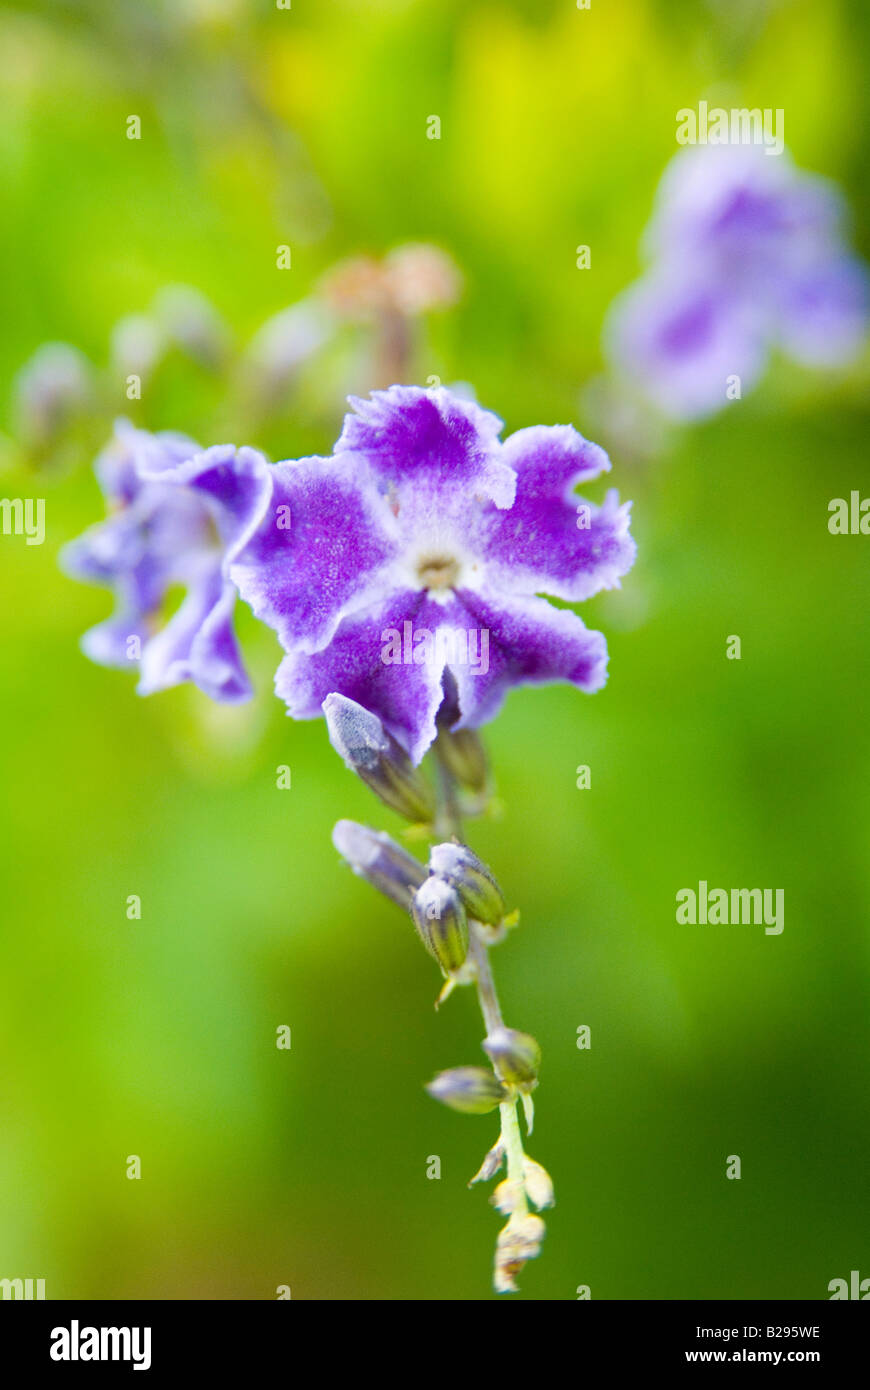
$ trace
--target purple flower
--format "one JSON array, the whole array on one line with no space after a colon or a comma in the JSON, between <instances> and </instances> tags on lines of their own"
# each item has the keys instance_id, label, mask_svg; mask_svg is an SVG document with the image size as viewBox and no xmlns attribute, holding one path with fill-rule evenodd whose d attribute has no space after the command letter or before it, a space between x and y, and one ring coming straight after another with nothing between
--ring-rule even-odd
<instances>
[{"instance_id":1,"label":"purple flower","mask_svg":"<svg viewBox=\"0 0 870 1390\"><path fill-rule=\"evenodd\" d=\"M275 629L287 654L276 675L276 689L296 718L317 717L328 694L336 692L373 711L417 763L436 735L436 717L447 692L458 727L478 726L494 716L512 685L568 680L591 693L604 683L607 653L603 635L589 631L571 610L551 607L541 592L572 603L618 583L635 558L627 509L611 491L600 508L581 502L573 488L610 468L606 454L568 426L524 428L501 443L499 418L448 391L394 386L365 401L355 399L332 457L283 462L273 466L272 502L256 532L235 558L230 574L256 614Z\"/></svg>"},{"instance_id":2,"label":"purple flower","mask_svg":"<svg viewBox=\"0 0 870 1390\"><path fill-rule=\"evenodd\" d=\"M65 547L60 559L72 576L113 588L117 605L111 617L86 633L81 642L87 655L100 664L123 667L138 662L140 673L138 692L145 695L190 680L217 701L240 701L251 694L231 623L236 593L227 575L230 562L259 522L270 496L270 474L265 460L253 449L222 445L203 451L188 438L173 434L152 435L119 420L112 442L97 461L96 472L111 509L108 518ZM186 592L177 610L162 627L161 618L170 591L178 586Z\"/></svg>"},{"instance_id":3,"label":"purple flower","mask_svg":"<svg viewBox=\"0 0 870 1390\"><path fill-rule=\"evenodd\" d=\"M759 146L704 145L681 151L664 172L645 243L651 269L614 303L605 331L606 348L618 372L671 417L687 420L712 414L726 404L729 378L740 377L740 394L759 379L773 346L808 365L835 366L848 362L861 347L868 322L868 281L864 265L846 250L842 199L832 183L797 170L786 155L771 157Z\"/></svg>"},{"instance_id":4,"label":"purple flower","mask_svg":"<svg viewBox=\"0 0 870 1390\"><path fill-rule=\"evenodd\" d=\"M686 420L706 417L724 406L727 378L735 374L740 377L741 392L757 382L766 362L765 322L755 303L732 294L726 287L703 281L691 282L672 267L657 268L635 283L616 304L610 324L612 349L623 370L630 369L633 381L666 416Z\"/></svg>"}]
</instances>

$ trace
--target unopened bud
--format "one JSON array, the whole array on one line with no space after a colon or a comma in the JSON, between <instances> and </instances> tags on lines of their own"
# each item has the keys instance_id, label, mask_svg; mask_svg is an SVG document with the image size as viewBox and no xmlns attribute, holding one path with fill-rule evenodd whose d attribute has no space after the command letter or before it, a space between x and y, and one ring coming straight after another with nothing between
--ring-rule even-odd
<instances>
[{"instance_id":1,"label":"unopened bud","mask_svg":"<svg viewBox=\"0 0 870 1390\"><path fill-rule=\"evenodd\" d=\"M328 694L323 704L330 740L348 768L353 771L389 806L412 822L432 822L435 810L434 794L431 787L395 739L384 727L378 717L356 702L336 693Z\"/></svg>"},{"instance_id":2,"label":"unopened bud","mask_svg":"<svg viewBox=\"0 0 870 1390\"><path fill-rule=\"evenodd\" d=\"M160 327L152 318L144 314L131 314L123 317L115 324L111 336L110 348L113 367L122 379L133 373L144 379L151 374L163 353L165 345L164 336Z\"/></svg>"},{"instance_id":3,"label":"unopened bud","mask_svg":"<svg viewBox=\"0 0 870 1390\"><path fill-rule=\"evenodd\" d=\"M74 420L87 410L93 399L92 369L86 358L76 347L60 342L53 342L42 345L18 372L14 384L17 433L28 446L42 447L56 439Z\"/></svg>"},{"instance_id":4,"label":"unopened bud","mask_svg":"<svg viewBox=\"0 0 870 1390\"><path fill-rule=\"evenodd\" d=\"M489 868L466 846L452 842L446 842L434 847L430 853L429 866L431 872L443 878L453 886L461 898L468 914L476 920L489 925L497 925L505 915L506 905L500 889Z\"/></svg>"},{"instance_id":5,"label":"unopened bud","mask_svg":"<svg viewBox=\"0 0 870 1390\"><path fill-rule=\"evenodd\" d=\"M483 794L489 785L489 771L485 752L479 736L473 729L451 730L442 726L438 731L437 750L447 768L459 784L474 793Z\"/></svg>"},{"instance_id":6,"label":"unopened bud","mask_svg":"<svg viewBox=\"0 0 870 1390\"><path fill-rule=\"evenodd\" d=\"M415 892L426 879L425 867L384 832L377 832L367 827L349 820L340 820L334 827L332 839L335 847L354 872L404 909L410 910Z\"/></svg>"},{"instance_id":7,"label":"unopened bud","mask_svg":"<svg viewBox=\"0 0 870 1390\"><path fill-rule=\"evenodd\" d=\"M448 975L462 967L467 955L469 942L468 920L461 899L448 882L430 875L413 896L412 915L422 942Z\"/></svg>"},{"instance_id":8,"label":"unopened bud","mask_svg":"<svg viewBox=\"0 0 870 1390\"><path fill-rule=\"evenodd\" d=\"M460 1113L477 1114L488 1113L497 1107L506 1097L506 1092L492 1072L476 1067L459 1067L441 1073L425 1088L430 1095Z\"/></svg>"},{"instance_id":9,"label":"unopened bud","mask_svg":"<svg viewBox=\"0 0 870 1390\"><path fill-rule=\"evenodd\" d=\"M513 1029L502 1027L489 1034L482 1046L505 1081L518 1086L528 1085L536 1081L541 1061L541 1048L532 1036Z\"/></svg>"},{"instance_id":10,"label":"unopened bud","mask_svg":"<svg viewBox=\"0 0 870 1390\"><path fill-rule=\"evenodd\" d=\"M191 286L183 285L168 285L160 291L154 300L154 313L169 339L195 360L209 367L217 366L225 356L227 345L227 331L216 309L205 295Z\"/></svg>"}]
</instances>

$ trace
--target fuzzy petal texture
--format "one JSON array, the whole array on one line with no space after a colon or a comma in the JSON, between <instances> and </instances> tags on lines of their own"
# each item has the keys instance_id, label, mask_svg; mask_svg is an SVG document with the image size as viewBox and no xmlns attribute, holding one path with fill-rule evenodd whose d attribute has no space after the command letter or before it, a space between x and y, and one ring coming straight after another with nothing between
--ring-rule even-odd
<instances>
[{"instance_id":1,"label":"fuzzy petal texture","mask_svg":"<svg viewBox=\"0 0 870 1390\"><path fill-rule=\"evenodd\" d=\"M605 679L606 647L602 634L588 632L578 617L536 596L540 590L573 602L617 583L635 558L627 510L612 491L600 507L580 502L573 489L610 468L605 453L569 426L523 429L501 444L498 418L448 391L395 386L353 406L333 455L274 466L271 504L229 571L255 612L274 627L287 654L276 675L276 689L295 718L319 717L327 695L343 695L377 716L417 763L436 737L436 722L479 724L494 716L512 686L566 680L591 693Z\"/></svg>"},{"instance_id":2,"label":"fuzzy petal texture","mask_svg":"<svg viewBox=\"0 0 870 1390\"><path fill-rule=\"evenodd\" d=\"M602 589L616 587L633 562L636 548L629 534L629 506L620 507L616 492L609 492L602 508L590 505L574 493L575 486L611 468L606 453L569 426L535 427L520 430L506 439L503 456L517 472L517 495L511 509L500 511L491 506L480 514L479 547L486 564L487 583L509 592L523 594L546 593L570 601L582 601Z\"/></svg>"},{"instance_id":3,"label":"fuzzy petal texture","mask_svg":"<svg viewBox=\"0 0 870 1390\"><path fill-rule=\"evenodd\" d=\"M377 487L364 457L344 452L327 459L314 457L274 465L272 472L272 497L265 519L231 566L231 577L257 616L274 628L285 648L316 652L330 641L344 616L363 607L377 595L380 577L397 554L396 517Z\"/></svg>"},{"instance_id":4,"label":"fuzzy petal texture","mask_svg":"<svg viewBox=\"0 0 870 1390\"><path fill-rule=\"evenodd\" d=\"M467 626L478 633L475 645L469 639L469 651L486 652L486 661L452 664L450 669L457 685L461 717L456 727L478 727L495 717L511 688L523 685L538 685L567 680L586 693L594 693L606 683L608 654L605 638L600 632L588 630L579 617L569 610L555 608L541 598L461 592L457 595L465 610Z\"/></svg>"},{"instance_id":5,"label":"fuzzy petal texture","mask_svg":"<svg viewBox=\"0 0 870 1390\"><path fill-rule=\"evenodd\" d=\"M409 590L392 594L384 603L345 619L326 649L313 655L297 652L284 657L276 676L276 693L287 702L289 715L298 718L318 718L327 695L338 692L372 710L417 763L435 738L437 713L443 699L442 680L443 663L413 660L413 634L407 660L392 661L393 633L403 642L407 623L414 634L435 629L448 619L444 608L417 592Z\"/></svg>"},{"instance_id":6,"label":"fuzzy petal texture","mask_svg":"<svg viewBox=\"0 0 870 1390\"><path fill-rule=\"evenodd\" d=\"M503 423L497 416L441 387L433 391L416 387L394 386L385 391L374 392L369 400L349 398L355 412L347 416L335 451L352 450L364 454L384 487L413 496L420 493L427 499L453 489L459 496L487 498L500 507L511 506L516 483L510 466L502 459L498 439Z\"/></svg>"}]
</instances>

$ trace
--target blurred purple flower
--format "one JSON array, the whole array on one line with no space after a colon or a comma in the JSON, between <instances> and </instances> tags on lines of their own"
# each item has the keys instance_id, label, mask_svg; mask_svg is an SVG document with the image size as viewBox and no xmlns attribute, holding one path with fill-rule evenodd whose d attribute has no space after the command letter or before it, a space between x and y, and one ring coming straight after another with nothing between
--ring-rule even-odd
<instances>
[{"instance_id":1,"label":"blurred purple flower","mask_svg":"<svg viewBox=\"0 0 870 1390\"><path fill-rule=\"evenodd\" d=\"M626 506L611 491L600 508L580 502L573 487L609 469L607 455L568 426L528 428L500 441L501 420L449 391L394 386L353 404L332 457L282 462L273 467L272 503L248 544L237 552L230 574L256 614L275 629L287 654L276 675L276 689L296 718L317 717L327 695L336 691L375 713L417 762L436 736L436 716L448 690L458 727L478 726L494 716L511 686L565 679L590 692L604 684L607 654L603 635L589 631L572 611L551 607L541 592L572 603L618 583L635 558ZM462 654L482 650L485 635L486 661L469 662Z\"/></svg>"},{"instance_id":2,"label":"blurred purple flower","mask_svg":"<svg viewBox=\"0 0 870 1390\"><path fill-rule=\"evenodd\" d=\"M605 330L606 350L618 373L673 419L691 419L710 415L725 405L727 377L739 376L741 392L758 380L774 345L808 365L837 366L848 362L859 350L867 333L868 279L864 264L849 253L844 239L842 198L833 183L797 170L785 154L771 159L759 145L706 145L680 151L665 171L644 243L651 268L614 303Z\"/></svg>"},{"instance_id":3,"label":"blurred purple flower","mask_svg":"<svg viewBox=\"0 0 870 1390\"><path fill-rule=\"evenodd\" d=\"M114 439L97 461L96 472L110 507L110 516L65 547L60 560L65 570L74 577L111 587L117 603L113 616L86 633L81 643L87 655L100 664L125 667L138 661L140 673L138 692L145 695L190 680L217 701L240 701L251 694L232 627L236 591L228 577L229 563L259 522L270 496L270 474L264 458L252 449L221 445L205 450L180 434L150 434L122 420L117 423ZM186 591L178 610L161 626L161 617L169 594L177 585Z\"/></svg>"}]
</instances>

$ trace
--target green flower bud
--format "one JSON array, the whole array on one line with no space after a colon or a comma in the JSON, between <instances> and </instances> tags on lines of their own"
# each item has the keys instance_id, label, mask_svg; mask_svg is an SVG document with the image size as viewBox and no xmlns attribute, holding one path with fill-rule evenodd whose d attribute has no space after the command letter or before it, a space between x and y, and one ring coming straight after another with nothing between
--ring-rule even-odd
<instances>
[{"instance_id":1,"label":"green flower bud","mask_svg":"<svg viewBox=\"0 0 870 1390\"><path fill-rule=\"evenodd\" d=\"M516 1030L503 1027L491 1032L482 1045L496 1068L505 1081L518 1086L529 1085L536 1081L541 1059L541 1049L534 1037Z\"/></svg>"},{"instance_id":2,"label":"green flower bud","mask_svg":"<svg viewBox=\"0 0 870 1390\"><path fill-rule=\"evenodd\" d=\"M411 910L414 894L427 877L424 867L385 832L378 832L349 820L339 820L333 830L333 844L355 873L407 911Z\"/></svg>"},{"instance_id":3,"label":"green flower bud","mask_svg":"<svg viewBox=\"0 0 870 1390\"><path fill-rule=\"evenodd\" d=\"M448 975L461 967L468 955L469 933L467 917L459 895L445 880L430 875L415 893L411 910L414 922L423 943Z\"/></svg>"},{"instance_id":4,"label":"green flower bud","mask_svg":"<svg viewBox=\"0 0 870 1390\"><path fill-rule=\"evenodd\" d=\"M430 853L429 866L430 872L444 879L454 887L460 896L469 916L487 925L498 925L505 915L506 907L503 895L491 871L467 846L453 842L447 842L434 847Z\"/></svg>"},{"instance_id":5,"label":"green flower bud","mask_svg":"<svg viewBox=\"0 0 870 1390\"><path fill-rule=\"evenodd\" d=\"M331 743L349 769L355 772L380 798L383 802L414 823L432 823L435 811L435 800L432 788L395 739L386 730L378 717L357 703L337 693L331 693L322 704Z\"/></svg>"},{"instance_id":6,"label":"green flower bud","mask_svg":"<svg viewBox=\"0 0 870 1390\"><path fill-rule=\"evenodd\" d=\"M481 795L487 790L489 779L488 765L482 742L475 730L468 729L450 730L442 726L439 730L436 749L446 767L458 783L469 791Z\"/></svg>"},{"instance_id":7,"label":"green flower bud","mask_svg":"<svg viewBox=\"0 0 870 1390\"><path fill-rule=\"evenodd\" d=\"M489 1113L506 1099L507 1093L493 1073L478 1067L458 1067L441 1073L425 1088L430 1095L460 1113L477 1114Z\"/></svg>"}]
</instances>

